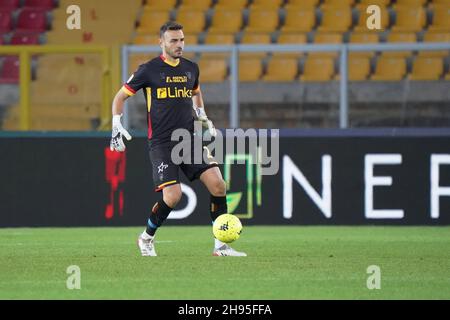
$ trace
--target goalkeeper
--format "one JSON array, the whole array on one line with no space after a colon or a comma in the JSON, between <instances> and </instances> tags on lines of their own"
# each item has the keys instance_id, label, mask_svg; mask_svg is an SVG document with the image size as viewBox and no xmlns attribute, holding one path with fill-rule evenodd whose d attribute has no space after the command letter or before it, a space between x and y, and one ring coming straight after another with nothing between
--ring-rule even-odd
<instances>
[{"instance_id":1,"label":"goalkeeper","mask_svg":"<svg viewBox=\"0 0 450 320\"><path fill-rule=\"evenodd\" d=\"M210 214L213 222L220 214L227 213L226 192L226 186L216 162L208 158L210 162L197 164L189 163L174 164L171 158L172 149L177 142L171 141L171 133L177 129L188 129L193 139L194 125L193 108L197 119L202 122L212 136L216 136L216 129L206 115L199 82L199 69L197 64L182 57L184 46L183 26L174 22L166 22L160 29L160 46L162 50L162 54L143 64L132 75L115 96L112 107L113 119L112 130L111 149L122 153L125 149L123 138L130 140L132 136L122 127L121 120L124 101L142 88L147 106L148 138L149 154L151 159L155 191L162 192L162 199L155 203L150 214L146 229L138 238L138 245L142 256L156 256L154 243L155 233L165 220L180 200L182 195L179 178L179 168L190 181L200 179L210 193ZM226 244L215 239L213 255L220 256L246 256L245 253L236 251ZM190 158L194 159L192 141Z\"/></svg>"}]
</instances>

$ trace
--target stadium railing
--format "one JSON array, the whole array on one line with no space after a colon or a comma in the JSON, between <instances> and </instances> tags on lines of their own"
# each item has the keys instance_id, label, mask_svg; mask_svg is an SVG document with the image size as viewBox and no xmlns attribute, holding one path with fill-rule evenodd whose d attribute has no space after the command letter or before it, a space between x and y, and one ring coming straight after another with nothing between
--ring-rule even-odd
<instances>
[{"instance_id":1,"label":"stadium railing","mask_svg":"<svg viewBox=\"0 0 450 320\"><path fill-rule=\"evenodd\" d=\"M450 50L450 43L428 43L393 43L371 44L334 44L330 45L322 44L284 45L275 44L271 45L192 45L185 48L185 52L222 52L230 54L230 111L229 115L230 127L235 128L239 127L238 74L239 53L244 52L339 52L340 56L339 60L340 72L339 117L339 128L348 128L348 115L349 111L348 104L348 53L353 52L376 51L421 51ZM125 83L129 77L128 62L130 54L139 53L158 52L161 50L159 46L146 46L126 45L122 47L122 79ZM124 121L127 126L129 122L127 108L125 108L124 115Z\"/></svg>"}]
</instances>

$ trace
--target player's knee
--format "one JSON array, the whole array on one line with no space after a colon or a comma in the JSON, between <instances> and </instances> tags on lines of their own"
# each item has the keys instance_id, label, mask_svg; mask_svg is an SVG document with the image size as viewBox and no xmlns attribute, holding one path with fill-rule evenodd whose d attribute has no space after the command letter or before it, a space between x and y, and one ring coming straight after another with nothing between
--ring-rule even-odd
<instances>
[{"instance_id":1,"label":"player's knee","mask_svg":"<svg viewBox=\"0 0 450 320\"><path fill-rule=\"evenodd\" d=\"M224 180L222 179L217 179L213 184L210 191L212 195L217 196L225 196L226 194L226 184Z\"/></svg>"},{"instance_id":2,"label":"player's knee","mask_svg":"<svg viewBox=\"0 0 450 320\"><path fill-rule=\"evenodd\" d=\"M167 191L165 188L163 191L163 197L164 201L169 207L174 208L178 203L181 199L182 194L181 189L182 188L167 188Z\"/></svg>"}]
</instances>

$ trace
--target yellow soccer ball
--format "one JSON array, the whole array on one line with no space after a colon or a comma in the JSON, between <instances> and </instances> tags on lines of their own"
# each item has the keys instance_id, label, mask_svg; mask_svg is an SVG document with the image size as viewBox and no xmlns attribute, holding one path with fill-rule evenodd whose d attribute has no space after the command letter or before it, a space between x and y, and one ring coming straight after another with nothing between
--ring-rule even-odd
<instances>
[{"instance_id":1,"label":"yellow soccer ball","mask_svg":"<svg viewBox=\"0 0 450 320\"><path fill-rule=\"evenodd\" d=\"M237 240L239 238L242 231L242 226L241 222L238 217L231 214L222 214L214 221L213 226L213 233L216 239L225 243L230 243Z\"/></svg>"}]
</instances>

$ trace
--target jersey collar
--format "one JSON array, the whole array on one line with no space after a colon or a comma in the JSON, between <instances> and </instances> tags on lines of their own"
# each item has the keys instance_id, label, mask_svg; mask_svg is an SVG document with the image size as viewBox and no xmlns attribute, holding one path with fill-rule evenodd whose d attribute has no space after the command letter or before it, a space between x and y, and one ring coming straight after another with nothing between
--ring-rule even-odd
<instances>
[{"instance_id":1,"label":"jersey collar","mask_svg":"<svg viewBox=\"0 0 450 320\"><path fill-rule=\"evenodd\" d=\"M175 60L177 61L173 63L169 61L161 54L160 57L162 61L171 66L174 67L178 66L180 62L180 59L179 58Z\"/></svg>"}]
</instances>

